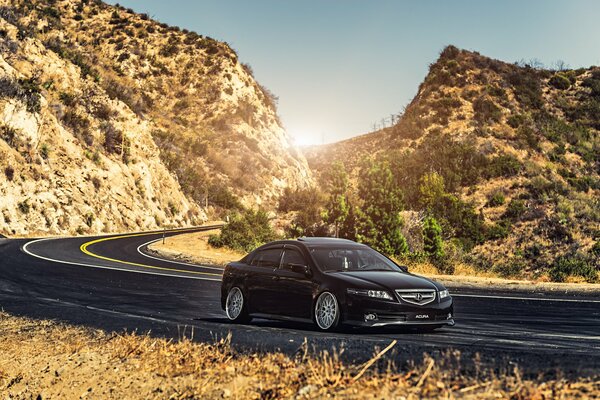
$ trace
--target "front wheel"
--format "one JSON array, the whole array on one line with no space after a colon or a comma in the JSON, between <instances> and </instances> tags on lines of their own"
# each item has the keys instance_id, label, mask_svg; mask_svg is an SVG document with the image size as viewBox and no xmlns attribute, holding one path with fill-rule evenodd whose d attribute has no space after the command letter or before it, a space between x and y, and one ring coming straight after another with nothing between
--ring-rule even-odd
<instances>
[{"instance_id":1,"label":"front wheel","mask_svg":"<svg viewBox=\"0 0 600 400\"><path fill-rule=\"evenodd\" d=\"M324 292L320 294L315 303L314 312L314 320L319 329L326 331L330 331L336 329L338 326L340 318L340 310L338 302L334 294L330 292Z\"/></svg>"},{"instance_id":2,"label":"front wheel","mask_svg":"<svg viewBox=\"0 0 600 400\"><path fill-rule=\"evenodd\" d=\"M244 295L240 288L236 286L231 288L228 293L226 301L226 314L230 321L238 323L245 323L250 321L251 319L248 314L247 310L247 306Z\"/></svg>"}]
</instances>

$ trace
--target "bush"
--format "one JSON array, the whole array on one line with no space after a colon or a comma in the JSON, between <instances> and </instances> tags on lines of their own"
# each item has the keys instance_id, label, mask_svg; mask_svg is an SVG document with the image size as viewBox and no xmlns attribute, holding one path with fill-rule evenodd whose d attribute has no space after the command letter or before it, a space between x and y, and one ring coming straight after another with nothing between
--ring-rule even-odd
<instances>
[{"instance_id":1,"label":"bush","mask_svg":"<svg viewBox=\"0 0 600 400\"><path fill-rule=\"evenodd\" d=\"M517 100L526 108L541 109L543 106L543 102L541 84L536 72L536 71L531 68L526 68L517 70L507 76L508 81L513 87Z\"/></svg>"},{"instance_id":2,"label":"bush","mask_svg":"<svg viewBox=\"0 0 600 400\"><path fill-rule=\"evenodd\" d=\"M123 133L119 129L115 128L112 124L106 122L101 124L101 129L104 131L105 139L103 146L108 153L116 154L121 152L123 148Z\"/></svg>"},{"instance_id":3,"label":"bush","mask_svg":"<svg viewBox=\"0 0 600 400\"><path fill-rule=\"evenodd\" d=\"M527 209L526 205L524 200L512 199L502 217L512 220L517 220L524 214Z\"/></svg>"},{"instance_id":4,"label":"bush","mask_svg":"<svg viewBox=\"0 0 600 400\"><path fill-rule=\"evenodd\" d=\"M587 282L592 283L596 282L598 279L598 273L592 261L580 254L576 254L574 255L562 256L555 260L554 265L550 268L549 273L550 279L555 282L564 282L568 276L576 276L584 278Z\"/></svg>"},{"instance_id":5,"label":"bush","mask_svg":"<svg viewBox=\"0 0 600 400\"><path fill-rule=\"evenodd\" d=\"M525 264L522 260L513 258L505 262L500 263L495 265L491 270L504 278L516 278L522 275L522 273L525 268Z\"/></svg>"},{"instance_id":6,"label":"bush","mask_svg":"<svg viewBox=\"0 0 600 400\"><path fill-rule=\"evenodd\" d=\"M24 202L19 202L17 205L19 211L23 214L28 214L30 211L30 206L27 200L22 201Z\"/></svg>"},{"instance_id":7,"label":"bush","mask_svg":"<svg viewBox=\"0 0 600 400\"><path fill-rule=\"evenodd\" d=\"M511 232L510 223L509 221L504 220L495 224L487 226L486 231L486 240L495 240L507 238Z\"/></svg>"},{"instance_id":8,"label":"bush","mask_svg":"<svg viewBox=\"0 0 600 400\"><path fill-rule=\"evenodd\" d=\"M514 156L508 154L504 154L493 158L489 160L489 164L487 170L487 174L489 178L498 177L510 177L518 174L523 168L523 166L519 160Z\"/></svg>"},{"instance_id":9,"label":"bush","mask_svg":"<svg viewBox=\"0 0 600 400\"><path fill-rule=\"evenodd\" d=\"M0 125L0 139L4 140L9 146L13 147L17 147L19 141L18 137L18 133L16 129L10 126L4 125Z\"/></svg>"},{"instance_id":10,"label":"bush","mask_svg":"<svg viewBox=\"0 0 600 400\"><path fill-rule=\"evenodd\" d=\"M503 193L499 191L496 191L491 195L486 204L486 205L490 207L494 207L502 205L505 203L505 197Z\"/></svg>"},{"instance_id":11,"label":"bush","mask_svg":"<svg viewBox=\"0 0 600 400\"><path fill-rule=\"evenodd\" d=\"M29 79L22 79L16 80L7 76L0 77L0 96L3 97L13 98L25 104L27 111L34 113L41 111L41 89L37 77L33 77Z\"/></svg>"},{"instance_id":12,"label":"bush","mask_svg":"<svg viewBox=\"0 0 600 400\"><path fill-rule=\"evenodd\" d=\"M40 148L40 154L43 159L48 159L50 152L50 148L48 144L44 143L43 143Z\"/></svg>"},{"instance_id":13,"label":"bush","mask_svg":"<svg viewBox=\"0 0 600 400\"><path fill-rule=\"evenodd\" d=\"M549 83L551 85L558 89L562 90L566 90L567 89L571 86L571 82L570 81L564 74L558 73L556 74L550 78Z\"/></svg>"},{"instance_id":14,"label":"bush","mask_svg":"<svg viewBox=\"0 0 600 400\"><path fill-rule=\"evenodd\" d=\"M515 129L527 122L527 116L523 114L515 114L510 116L509 116L507 120L507 124L511 127Z\"/></svg>"},{"instance_id":15,"label":"bush","mask_svg":"<svg viewBox=\"0 0 600 400\"><path fill-rule=\"evenodd\" d=\"M232 249L245 252L249 252L261 245L276 239L276 235L271 227L268 216L263 210L246 210L239 214L237 213L232 216L230 222L223 227L219 235L211 235L209 238L209 244L216 247L228 247Z\"/></svg>"},{"instance_id":16,"label":"bush","mask_svg":"<svg viewBox=\"0 0 600 400\"><path fill-rule=\"evenodd\" d=\"M435 218L431 217L427 217L424 222L423 227L423 232L424 250L429 256L433 260L441 261L444 257L444 253L442 237L442 231L441 227Z\"/></svg>"},{"instance_id":17,"label":"bush","mask_svg":"<svg viewBox=\"0 0 600 400\"><path fill-rule=\"evenodd\" d=\"M3 170L8 181L13 181L14 177L14 173L15 171L13 167L9 165Z\"/></svg>"},{"instance_id":18,"label":"bush","mask_svg":"<svg viewBox=\"0 0 600 400\"><path fill-rule=\"evenodd\" d=\"M499 107L491 100L487 98L482 96L477 99L473 102L473 107L475 120L481 123L488 123L499 122L502 117L502 113Z\"/></svg>"}]
</instances>

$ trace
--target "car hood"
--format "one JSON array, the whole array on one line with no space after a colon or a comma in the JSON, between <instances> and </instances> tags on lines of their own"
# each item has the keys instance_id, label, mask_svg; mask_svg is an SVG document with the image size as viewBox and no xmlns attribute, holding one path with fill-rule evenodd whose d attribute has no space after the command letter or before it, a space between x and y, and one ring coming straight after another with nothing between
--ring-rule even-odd
<instances>
[{"instance_id":1,"label":"car hood","mask_svg":"<svg viewBox=\"0 0 600 400\"><path fill-rule=\"evenodd\" d=\"M348 283L348 287L374 289L377 287L382 287L389 290L404 289L428 289L443 290L446 288L441 284L420 276L405 273L390 271L341 271L339 272L332 272L328 274Z\"/></svg>"}]
</instances>

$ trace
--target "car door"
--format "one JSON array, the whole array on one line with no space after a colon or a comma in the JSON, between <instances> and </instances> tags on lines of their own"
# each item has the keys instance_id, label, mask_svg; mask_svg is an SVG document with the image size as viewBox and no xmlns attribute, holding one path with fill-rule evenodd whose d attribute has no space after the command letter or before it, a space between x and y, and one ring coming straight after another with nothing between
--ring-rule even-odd
<instances>
[{"instance_id":1,"label":"car door","mask_svg":"<svg viewBox=\"0 0 600 400\"><path fill-rule=\"evenodd\" d=\"M275 280L275 272L278 268L280 264L283 247L276 247L259 250L250 262L248 269L247 285L250 309L250 313L263 313L272 314L277 312L277 300L273 294L273 287Z\"/></svg>"},{"instance_id":2,"label":"car door","mask_svg":"<svg viewBox=\"0 0 600 400\"><path fill-rule=\"evenodd\" d=\"M286 245L284 249L281 266L276 272L276 280L280 299L279 306L279 314L285 316L310 319L312 314L312 297L314 284L311 279L299 266L308 266L309 264L300 249L294 246Z\"/></svg>"}]
</instances>

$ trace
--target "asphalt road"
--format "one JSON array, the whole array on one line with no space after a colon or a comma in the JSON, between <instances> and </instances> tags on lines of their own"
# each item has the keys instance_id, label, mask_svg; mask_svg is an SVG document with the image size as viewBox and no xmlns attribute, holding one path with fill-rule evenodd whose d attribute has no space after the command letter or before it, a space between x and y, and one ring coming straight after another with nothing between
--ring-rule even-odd
<instances>
[{"instance_id":1,"label":"asphalt road","mask_svg":"<svg viewBox=\"0 0 600 400\"><path fill-rule=\"evenodd\" d=\"M492 366L498 371L512 371L516 365L526 374L553 373L597 375L600 370L600 293L582 292L493 291L483 288L450 287L455 303L455 325L429 334L406 328L365 329L333 334L318 332L310 325L258 320L249 325L231 325L220 308L220 268L187 264L155 258L145 253L147 244L162 237L162 232L125 235L32 240L0 239L0 307L13 314L37 318L52 318L71 323L109 330L149 332L154 335L179 338L185 336L200 340L212 340L232 334L232 344L238 348L262 351L279 350L292 354L300 349L306 337L309 350L344 349L343 357L354 362L364 361L372 356L375 349L384 347L396 338L398 343L389 355L399 365L420 359L424 352L436 356L448 352L461 353L460 368L467 370L483 365ZM169 236L180 232L168 232Z\"/></svg>"}]
</instances>

